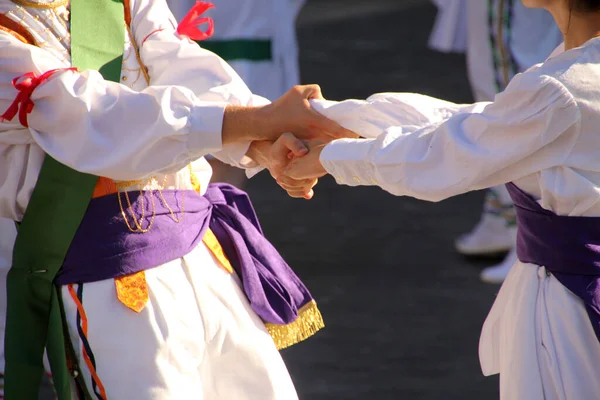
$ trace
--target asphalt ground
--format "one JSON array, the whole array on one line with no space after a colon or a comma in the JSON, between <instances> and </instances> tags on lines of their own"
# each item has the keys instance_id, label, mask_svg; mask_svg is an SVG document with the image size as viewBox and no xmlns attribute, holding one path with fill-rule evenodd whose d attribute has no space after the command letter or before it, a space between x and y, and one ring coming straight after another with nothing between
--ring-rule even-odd
<instances>
[{"instance_id":1,"label":"asphalt ground","mask_svg":"<svg viewBox=\"0 0 600 400\"><path fill-rule=\"evenodd\" d=\"M479 269L493 262L467 260L454 252L453 241L456 236L469 230L478 220L483 193L471 193L435 204L393 196L375 187L354 188L339 186L330 178L323 179L316 188L316 197L310 201L287 199L265 173L250 181L248 188L266 233L308 285L320 305L327 327L313 338L284 352L285 359L302 399L318 400L349 399L497 399L498 377L484 378L480 371L477 352L480 328L499 288L478 281ZM472 102L463 55L436 53L426 47L436 11L428 0L309 0L298 21L302 83L319 83L329 99L364 98L375 92L403 91L423 93L458 102Z\"/></svg>"}]
</instances>

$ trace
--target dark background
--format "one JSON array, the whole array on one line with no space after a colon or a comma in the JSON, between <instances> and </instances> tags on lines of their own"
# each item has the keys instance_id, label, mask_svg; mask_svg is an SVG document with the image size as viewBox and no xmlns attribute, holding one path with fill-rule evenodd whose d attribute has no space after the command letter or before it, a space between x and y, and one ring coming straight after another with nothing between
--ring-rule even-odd
<instances>
[{"instance_id":1,"label":"dark background","mask_svg":"<svg viewBox=\"0 0 600 400\"><path fill-rule=\"evenodd\" d=\"M337 185L329 178L321 179L312 201L288 199L266 173L250 181L248 188L266 233L308 285L319 304L327 325L325 329L309 340L284 351L284 356L302 400L357 399L497 399L498 377L483 378L478 363L478 343L480 328L499 288L478 282L478 271L487 263L467 260L455 253L452 240L459 234L471 229L478 219L482 201L482 193L468 194L436 204L392 196L376 187L351 188ZM414 91L458 102L472 102L463 56L442 54L428 50L427 45L436 10L429 0L309 0L298 21L302 83L319 83L329 99L364 98L375 92Z\"/></svg>"}]
</instances>

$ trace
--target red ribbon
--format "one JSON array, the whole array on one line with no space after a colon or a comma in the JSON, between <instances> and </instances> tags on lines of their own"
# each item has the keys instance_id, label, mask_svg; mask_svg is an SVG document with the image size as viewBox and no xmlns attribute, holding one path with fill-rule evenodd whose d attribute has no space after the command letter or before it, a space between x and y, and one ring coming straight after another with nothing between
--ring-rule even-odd
<instances>
[{"instance_id":1,"label":"red ribbon","mask_svg":"<svg viewBox=\"0 0 600 400\"><path fill-rule=\"evenodd\" d=\"M182 36L186 36L191 39L201 41L210 38L214 32L214 21L209 17L200 17L205 11L215 7L212 3L197 1L196 3L179 24L177 28L177 33ZM197 26L206 23L209 25L205 32L200 30Z\"/></svg>"},{"instance_id":2,"label":"red ribbon","mask_svg":"<svg viewBox=\"0 0 600 400\"><path fill-rule=\"evenodd\" d=\"M77 68L63 68L50 70L38 77L36 76L34 72L29 72L12 80L13 87L19 91L14 101L0 118L0 122L11 121L18 113L19 117L19 123L25 127L28 127L27 115L33 110L34 104L31 98L33 91L55 73L59 71L77 71Z\"/></svg>"}]
</instances>

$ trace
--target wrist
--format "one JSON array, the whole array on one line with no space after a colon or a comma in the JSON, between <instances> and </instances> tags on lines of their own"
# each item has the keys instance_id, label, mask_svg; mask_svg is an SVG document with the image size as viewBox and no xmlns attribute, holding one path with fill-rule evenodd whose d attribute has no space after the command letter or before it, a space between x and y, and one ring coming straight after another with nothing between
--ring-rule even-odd
<instances>
[{"instance_id":1,"label":"wrist","mask_svg":"<svg viewBox=\"0 0 600 400\"><path fill-rule=\"evenodd\" d=\"M326 146L328 144L323 144L314 149L316 152L316 161L320 169L319 173L322 173L322 175L326 175L328 173L324 166L323 167L323 163L321 160L321 155L323 150Z\"/></svg>"},{"instance_id":2,"label":"wrist","mask_svg":"<svg viewBox=\"0 0 600 400\"><path fill-rule=\"evenodd\" d=\"M274 132L276 129L271 118L272 112L266 108L269 106L252 107L228 105L225 110L223 117L222 130L222 144L225 145L229 144L255 141L268 140L276 136Z\"/></svg>"},{"instance_id":3,"label":"wrist","mask_svg":"<svg viewBox=\"0 0 600 400\"><path fill-rule=\"evenodd\" d=\"M272 103L267 105L256 108L256 120L259 127L257 132L258 136L252 139L258 141L265 141L272 142L278 139L279 136L286 131L281 125L278 116L279 116L275 105Z\"/></svg>"}]
</instances>

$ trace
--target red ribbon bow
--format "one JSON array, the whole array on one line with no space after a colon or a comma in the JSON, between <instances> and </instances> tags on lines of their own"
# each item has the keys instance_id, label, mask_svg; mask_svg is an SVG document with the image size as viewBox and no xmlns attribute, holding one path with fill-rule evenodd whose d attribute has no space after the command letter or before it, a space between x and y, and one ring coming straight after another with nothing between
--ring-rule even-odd
<instances>
[{"instance_id":1,"label":"red ribbon bow","mask_svg":"<svg viewBox=\"0 0 600 400\"><path fill-rule=\"evenodd\" d=\"M27 115L33 110L34 104L31 98L33 91L42 83L47 80L50 76L59 71L76 71L76 68L63 68L59 69L50 70L38 77L37 77L34 72L29 72L12 80L13 87L19 91L14 101L0 118L0 122L11 121L19 113L19 121L23 126L28 127Z\"/></svg>"},{"instance_id":2,"label":"red ribbon bow","mask_svg":"<svg viewBox=\"0 0 600 400\"><path fill-rule=\"evenodd\" d=\"M205 11L216 7L211 3L198 1L186 15L179 24L177 28L177 33L182 36L186 36L190 39L200 41L210 38L214 32L214 21L209 17L200 17ZM209 25L205 32L201 31L197 26L206 23Z\"/></svg>"}]
</instances>

